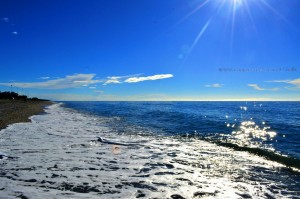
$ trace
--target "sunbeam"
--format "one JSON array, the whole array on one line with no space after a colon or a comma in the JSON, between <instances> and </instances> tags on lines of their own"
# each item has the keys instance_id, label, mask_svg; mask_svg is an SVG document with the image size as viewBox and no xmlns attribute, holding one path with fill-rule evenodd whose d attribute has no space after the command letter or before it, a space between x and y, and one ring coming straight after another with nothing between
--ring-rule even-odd
<instances>
[{"instance_id":1,"label":"sunbeam","mask_svg":"<svg viewBox=\"0 0 300 199\"><path fill-rule=\"evenodd\" d=\"M257 33L257 29L252 15L248 4L247 1L244 2L246 10L251 22L253 27L254 27L256 33Z\"/></svg>"},{"instance_id":2,"label":"sunbeam","mask_svg":"<svg viewBox=\"0 0 300 199\"><path fill-rule=\"evenodd\" d=\"M258 34L258 30L251 10L255 4L263 6L289 24L294 25L286 19L283 15L274 8L265 0L250 1L248 0L221 0L217 1L207 0L203 0L190 12L176 23L176 25L186 20L193 15L201 10L205 6L213 5L217 5L218 8L209 16L209 20L207 20L206 24L202 27L201 31L197 35L197 36L194 40L188 54L190 54L199 41L206 30L210 24L211 20L221 13L225 14L227 19L226 22L225 29L229 28L229 37L228 41L229 41L230 54L232 54L234 50L234 41L235 39L236 25L239 20L240 22L239 18L243 12L248 16L252 26L255 34ZM228 27L226 26L228 22Z\"/></svg>"},{"instance_id":3,"label":"sunbeam","mask_svg":"<svg viewBox=\"0 0 300 199\"><path fill-rule=\"evenodd\" d=\"M212 0L206 0L200 4L193 10L186 15L175 24L175 26L181 23L187 19L198 11Z\"/></svg>"},{"instance_id":4,"label":"sunbeam","mask_svg":"<svg viewBox=\"0 0 300 199\"><path fill-rule=\"evenodd\" d=\"M236 15L237 3L239 2L236 0L234 0L232 10L232 14L231 25L230 40L230 52L231 54L233 49L234 33L235 19Z\"/></svg>"},{"instance_id":5,"label":"sunbeam","mask_svg":"<svg viewBox=\"0 0 300 199\"><path fill-rule=\"evenodd\" d=\"M267 2L264 0L260 0L261 3L275 14L283 20L290 25L295 26L288 20L280 13Z\"/></svg>"},{"instance_id":6,"label":"sunbeam","mask_svg":"<svg viewBox=\"0 0 300 199\"><path fill-rule=\"evenodd\" d=\"M197 43L200 39L206 30L209 25L211 21L212 20L208 20L199 33L193 43L190 50L192 50Z\"/></svg>"},{"instance_id":7,"label":"sunbeam","mask_svg":"<svg viewBox=\"0 0 300 199\"><path fill-rule=\"evenodd\" d=\"M186 61L193 49L196 45L205 32L209 25L211 21L211 19L209 19L202 28L201 30L194 41L187 54L185 60L184 58L184 62Z\"/></svg>"}]
</instances>

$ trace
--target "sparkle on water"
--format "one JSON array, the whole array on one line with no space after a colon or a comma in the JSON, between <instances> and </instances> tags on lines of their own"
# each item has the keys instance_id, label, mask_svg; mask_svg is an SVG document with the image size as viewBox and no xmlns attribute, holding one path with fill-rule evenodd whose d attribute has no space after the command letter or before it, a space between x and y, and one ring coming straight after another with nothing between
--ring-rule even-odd
<instances>
[{"instance_id":1,"label":"sparkle on water","mask_svg":"<svg viewBox=\"0 0 300 199\"><path fill-rule=\"evenodd\" d=\"M276 136L276 132L272 131L270 131L270 127L268 126L261 127L257 125L254 121L246 121L242 122L238 130L232 132L233 137L235 138L237 143L242 146L253 147L258 147L256 148L262 147L262 142L266 141L271 140Z\"/></svg>"}]
</instances>

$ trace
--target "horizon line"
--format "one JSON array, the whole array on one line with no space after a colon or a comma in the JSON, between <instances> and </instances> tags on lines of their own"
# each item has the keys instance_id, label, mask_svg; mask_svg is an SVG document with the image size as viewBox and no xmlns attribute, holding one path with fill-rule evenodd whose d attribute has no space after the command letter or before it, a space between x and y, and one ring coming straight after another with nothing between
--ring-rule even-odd
<instances>
[{"instance_id":1,"label":"horizon line","mask_svg":"<svg viewBox=\"0 0 300 199\"><path fill-rule=\"evenodd\" d=\"M79 102L300 102L300 100L262 100L256 100L252 99L247 100L229 99L227 100L51 100L49 101L58 102L66 102L70 101Z\"/></svg>"}]
</instances>

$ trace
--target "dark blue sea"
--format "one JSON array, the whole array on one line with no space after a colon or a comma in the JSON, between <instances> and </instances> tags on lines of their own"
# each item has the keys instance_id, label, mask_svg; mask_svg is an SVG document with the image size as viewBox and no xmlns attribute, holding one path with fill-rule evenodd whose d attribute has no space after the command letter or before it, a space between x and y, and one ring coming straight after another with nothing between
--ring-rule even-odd
<instances>
[{"instance_id":1,"label":"dark blue sea","mask_svg":"<svg viewBox=\"0 0 300 199\"><path fill-rule=\"evenodd\" d=\"M102 199L119 198L125 199L140 198L179 199L214 198L224 199L260 198L300 198L300 102L294 102L58 102L44 109L46 114L32 116L30 123L14 124L0 131L0 198L89 198Z\"/></svg>"}]
</instances>

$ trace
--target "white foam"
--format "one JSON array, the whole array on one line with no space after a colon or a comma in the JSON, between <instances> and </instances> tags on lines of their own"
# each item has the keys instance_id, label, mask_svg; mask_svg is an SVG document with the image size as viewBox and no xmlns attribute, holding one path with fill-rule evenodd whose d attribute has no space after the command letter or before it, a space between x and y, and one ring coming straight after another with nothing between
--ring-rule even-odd
<instances>
[{"instance_id":1,"label":"white foam","mask_svg":"<svg viewBox=\"0 0 300 199\"><path fill-rule=\"evenodd\" d=\"M46 108L46 114L31 117L33 123L14 124L1 131L0 150L17 159L11 160L4 160L0 162L0 194L6 198L13 198L21 194L30 198L134 198L142 192L146 198L154 197L163 198L169 197L173 194L178 194L186 198L191 198L195 195L214 198L240 198L242 194L247 194L255 198L264 198L266 193L271 194L269 190L270 186L279 186L283 183L273 176L279 174L277 170L281 165L244 152L239 152L196 139L182 140L177 138L152 136L142 136L128 132L121 134L115 133L109 126L111 118L98 117L84 114L61 107L59 103ZM108 140L126 143L139 143L131 146L117 146L91 141L95 140L98 135ZM280 192L276 192L275 197L283 197ZM133 129L123 129L128 131ZM262 176L261 172L266 172Z\"/></svg>"}]
</instances>

